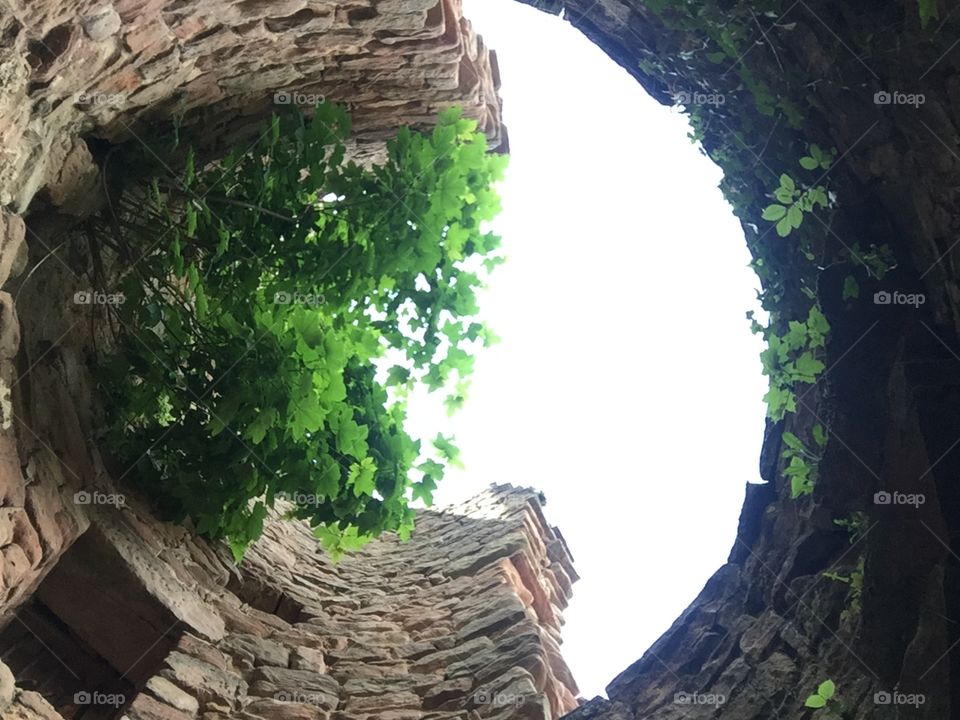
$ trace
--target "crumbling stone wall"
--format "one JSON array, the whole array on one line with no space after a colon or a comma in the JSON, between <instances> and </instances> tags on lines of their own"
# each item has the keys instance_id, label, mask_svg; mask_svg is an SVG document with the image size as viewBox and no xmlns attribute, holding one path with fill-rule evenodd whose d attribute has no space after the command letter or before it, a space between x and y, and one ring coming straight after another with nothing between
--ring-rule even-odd
<instances>
[{"instance_id":1,"label":"crumbling stone wall","mask_svg":"<svg viewBox=\"0 0 960 720\"><path fill-rule=\"evenodd\" d=\"M78 274L86 259L68 256L62 233L105 202L96 143L149 143L151 122L166 126L179 116L183 135L211 148L234 142L251 132L282 102L324 99L348 104L356 129L355 157L375 152L398 126L428 124L440 109L456 103L477 120L496 146L504 146L496 60L463 17L459 0L365 0L348 4L295 0L260 2L145 0L80 0L70 3L17 0L0 4L0 285L19 277L16 296L0 291L0 553L0 614L17 608L89 523L70 499L76 490L117 492L89 440L96 430L91 415L93 392L83 360L93 343L91 314L71 303L72 291L88 289Z\"/></svg>"},{"instance_id":2,"label":"crumbling stone wall","mask_svg":"<svg viewBox=\"0 0 960 720\"><path fill-rule=\"evenodd\" d=\"M726 719L731 720L805 719L829 712L806 709L803 702L825 678L834 680L845 719L950 718L960 715L960 606L957 593L960 546L958 372L960 368L960 294L957 192L960 180L960 47L957 43L958 16L947 3L939 3L940 17L922 29L917 3L832 3L811 0L795 3L668 3L639 0L523 0L548 12L560 12L665 105L684 93L687 110L703 110L702 144L727 175L724 186L733 198L757 198L739 211L750 250L782 275L784 291L796 293L807 260L796 250L804 238L817 250L835 248L865 256L872 245L890 247L897 261L883 279L870 278L854 263L826 266L818 276L817 297L832 326L822 379L800 399L796 415L769 426L760 463L765 485L748 487L737 539L729 558L666 634L607 687L608 697L582 706L571 717L616 720ZM784 171L798 178L798 161L811 142L837 149L837 161L820 176L839 197L836 213L814 213L788 238L779 238L761 214ZM784 430L805 438L816 421L831 433L812 498L792 499L782 451ZM722 30L732 6L754 11L740 57L711 57L719 48L708 39ZM861 609L853 612L849 586L824 574L850 575L864 561ZM867 514L866 535L854 542L833 520L848 520L855 511ZM765 111L744 77L767 87L772 104ZM894 291L925 298L914 306L883 302ZM858 276L859 297L845 297L841 290L847 273ZM722 105L696 108L695 94L725 99ZM889 503L892 493L925 499L922 504ZM699 28L687 18L686 8L704 9ZM719 10L722 24L706 25Z\"/></svg>"},{"instance_id":3,"label":"crumbling stone wall","mask_svg":"<svg viewBox=\"0 0 960 720\"><path fill-rule=\"evenodd\" d=\"M139 692L125 699L128 720L335 718L342 720L418 720L422 718L556 718L575 707L576 686L559 652L559 629L575 573L564 540L545 522L536 491L496 486L461 506L421 513L415 537L407 544L385 537L334 566L319 551L306 524L273 521L238 572L223 547L210 545L180 527L157 522L133 497L125 507L87 506L96 539L63 578L53 572L39 591L45 605L126 676L138 679ZM5 718L61 718L37 692L0 686ZM79 708L74 698L105 704L111 695L97 687L82 687L59 708L66 718ZM152 645L125 642L124 635L142 624L157 627ZM170 650L153 661L144 658L157 645ZM147 610L146 597L166 614ZM127 615L108 611L125 607Z\"/></svg>"},{"instance_id":4,"label":"crumbling stone wall","mask_svg":"<svg viewBox=\"0 0 960 720\"><path fill-rule=\"evenodd\" d=\"M61 206L89 164L89 152L80 137L101 137L113 142L146 139L150 124L181 115L185 133L224 146L253 131L277 103L313 104L319 97L349 105L360 144L385 139L396 126L429 124L440 109L458 103L490 136L494 147L503 143L496 58L463 17L460 0L361 0L345 3L304 0L73 0L69 2L14 0L0 4L0 204L23 213L39 190L47 188L53 205Z\"/></svg>"},{"instance_id":5,"label":"crumbling stone wall","mask_svg":"<svg viewBox=\"0 0 960 720\"><path fill-rule=\"evenodd\" d=\"M427 126L440 109L456 103L477 119L495 147L504 148L496 59L462 16L459 0L360 0L356 2L183 0L80 0L71 3L14 1L0 5L0 205L0 284L13 291L0 293L0 658L0 713L4 718L125 717L131 720L315 719L556 718L575 707L576 685L559 653L561 617L576 576L561 536L545 522L536 493L500 485L461 507L422 513L416 535L408 545L387 537L332 566L304 524L274 521L238 571L223 547L200 540L188 528L162 523L124 485L124 472L108 465L96 446L96 394L86 362L98 334L94 315L70 300L85 285L76 245L63 241L73 224L103 203L99 162L107 144L148 142L154 126L179 118L182 134L213 151L248 134L279 104L337 101L349 105L356 131L354 157L370 155L401 125Z\"/></svg>"}]
</instances>

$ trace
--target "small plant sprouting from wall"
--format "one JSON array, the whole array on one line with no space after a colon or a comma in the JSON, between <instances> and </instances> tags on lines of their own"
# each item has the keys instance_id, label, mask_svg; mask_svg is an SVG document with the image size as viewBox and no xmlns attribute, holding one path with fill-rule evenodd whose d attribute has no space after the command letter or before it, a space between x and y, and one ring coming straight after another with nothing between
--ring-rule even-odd
<instances>
[{"instance_id":1,"label":"small plant sprouting from wall","mask_svg":"<svg viewBox=\"0 0 960 720\"><path fill-rule=\"evenodd\" d=\"M826 190L822 185L809 188L799 187L794 179L786 174L781 174L780 179L780 185L774 192L774 196L779 202L768 206L764 211L762 217L766 220L776 223L775 227L778 235L785 238L794 230L800 227L804 218L804 213L809 213L817 206L826 208L829 202Z\"/></svg>"},{"instance_id":2,"label":"small plant sprouting from wall","mask_svg":"<svg viewBox=\"0 0 960 720\"><path fill-rule=\"evenodd\" d=\"M200 164L191 151L181 177L156 176L142 195L128 193L97 237L121 257L143 257L121 283L126 303L113 309L119 330L115 347L100 362L109 415L108 446L172 519L191 518L200 533L228 540L237 560L260 534L269 508L282 496L293 501L293 516L309 520L322 544L335 556L387 530L408 536L413 525L412 499L429 501L448 464L458 462L453 440L439 433L430 450L404 430L406 394L416 385L448 390L451 408L462 402L476 349L495 339L477 316L476 290L501 259L496 253L500 239L483 226L500 211L494 184L501 178L507 158L489 153L484 136L455 110L444 112L429 135L403 129L387 146L387 160L368 169L344 160L351 119L341 107L321 104L310 121L297 114L274 118L253 148L231 152L223 161Z\"/></svg>"},{"instance_id":3,"label":"small plant sprouting from wall","mask_svg":"<svg viewBox=\"0 0 960 720\"><path fill-rule=\"evenodd\" d=\"M868 515L862 511L855 511L847 518L834 519L834 524L847 530L849 537L849 541L851 545L858 543L866 534L868 530L867 526L869 519Z\"/></svg>"},{"instance_id":4,"label":"small plant sprouting from wall","mask_svg":"<svg viewBox=\"0 0 960 720\"><path fill-rule=\"evenodd\" d=\"M832 202L826 187L821 185L802 185L788 174L784 173L779 177L779 185L773 192L773 197L779 202L768 205L762 213L763 219L775 223L776 234L785 238L802 224L805 214L811 212L818 206L825 209L831 206ZM812 171L827 171L834 161L834 151L826 152L814 143L809 149L810 154L800 158L799 163L804 169Z\"/></svg>"},{"instance_id":5,"label":"small plant sprouting from wall","mask_svg":"<svg viewBox=\"0 0 960 720\"><path fill-rule=\"evenodd\" d=\"M781 335L774 332L775 318L766 329L753 319L752 313L748 313L755 333L763 333L769 347L761 353L763 372L770 378L770 388L764 399L767 404L769 417L775 421L783 420L788 415L797 411L797 387L814 384L825 368L821 355L830 329L829 324L820 308L816 293L812 288L803 285L804 294L814 302L805 321L794 320L787 322L787 331ZM827 209L833 206L832 196L824 185L802 185L785 173L779 177L779 185L772 193L777 202L769 205L762 212L762 218L773 223L778 236L785 238L802 225L805 215L817 208ZM811 450L794 433L783 433L785 467L784 474L789 478L792 498L813 494L819 462L828 437L819 422L812 430L815 449ZM835 151L823 151L817 144L811 144L807 155L800 158L799 163L804 170L819 172L829 170L833 163ZM800 249L808 261L815 257L808 246Z\"/></svg>"},{"instance_id":6,"label":"small plant sprouting from wall","mask_svg":"<svg viewBox=\"0 0 960 720\"><path fill-rule=\"evenodd\" d=\"M836 704L835 693L836 695L836 685L832 680L828 679L820 683L816 691L808 696L804 704L805 707L817 710L825 709L827 714L821 714L822 718L836 717L832 712L832 706Z\"/></svg>"},{"instance_id":7,"label":"small plant sprouting from wall","mask_svg":"<svg viewBox=\"0 0 960 720\"><path fill-rule=\"evenodd\" d=\"M823 573L824 577L849 585L847 605L841 615L842 621L848 621L860 614L864 575L864 558L860 557L856 566L849 574L838 573L829 571Z\"/></svg>"},{"instance_id":8,"label":"small plant sprouting from wall","mask_svg":"<svg viewBox=\"0 0 960 720\"><path fill-rule=\"evenodd\" d=\"M788 323L786 333L779 335L774 332L772 325L765 328L755 321L750 313L747 317L752 320L754 333L763 333L769 346L761 353L762 372L769 377L770 388L764 398L768 408L768 416L775 421L781 420L789 413L797 412L797 387L804 384L813 385L826 366L818 356L825 345L830 326L818 304L811 306L805 321L793 320Z\"/></svg>"},{"instance_id":9,"label":"small plant sprouting from wall","mask_svg":"<svg viewBox=\"0 0 960 720\"><path fill-rule=\"evenodd\" d=\"M791 497L795 499L804 495L812 494L816 482L819 463L827 441L827 435L822 425L815 424L812 433L816 449L811 450L795 435L790 432L783 432L782 439L785 446L782 457L788 462L783 473L791 480Z\"/></svg>"},{"instance_id":10,"label":"small plant sprouting from wall","mask_svg":"<svg viewBox=\"0 0 960 720\"><path fill-rule=\"evenodd\" d=\"M853 570L848 574L829 571L823 573L824 577L849 585L849 590L847 598L847 606L841 614L841 620L846 621L852 620L860 614L865 568L865 558L861 556ZM855 545L864 537L868 531L869 516L861 511L855 511L847 518L835 519L834 524L847 530L850 544Z\"/></svg>"}]
</instances>

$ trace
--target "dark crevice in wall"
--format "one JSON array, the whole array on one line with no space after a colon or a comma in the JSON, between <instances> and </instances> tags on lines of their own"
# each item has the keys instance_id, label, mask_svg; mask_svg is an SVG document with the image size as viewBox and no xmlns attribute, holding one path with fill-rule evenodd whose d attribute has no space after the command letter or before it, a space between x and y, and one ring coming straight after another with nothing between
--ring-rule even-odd
<instances>
[{"instance_id":1,"label":"dark crevice in wall","mask_svg":"<svg viewBox=\"0 0 960 720\"><path fill-rule=\"evenodd\" d=\"M113 720L122 716L124 707L156 672L181 635L179 622L154 598L149 596L114 548L94 527L79 538L39 586L30 603L19 610L0 633L0 659L11 668L19 688L38 691L66 720Z\"/></svg>"}]
</instances>

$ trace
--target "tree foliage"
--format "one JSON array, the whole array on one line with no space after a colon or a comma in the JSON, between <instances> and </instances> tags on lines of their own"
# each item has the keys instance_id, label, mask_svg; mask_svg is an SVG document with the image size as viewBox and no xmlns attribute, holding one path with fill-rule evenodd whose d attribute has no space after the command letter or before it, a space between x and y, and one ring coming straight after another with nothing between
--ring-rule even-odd
<instances>
[{"instance_id":1,"label":"tree foliage","mask_svg":"<svg viewBox=\"0 0 960 720\"><path fill-rule=\"evenodd\" d=\"M199 532L229 541L237 560L261 532L268 510L281 495L294 502L293 516L308 519L322 542L335 556L389 529L408 536L413 524L412 497L430 502L434 487L458 453L450 438L438 434L432 453L404 430L406 396L416 383L450 391L452 407L462 401L476 348L493 340L477 317L476 291L496 264L499 238L484 228L500 209L494 184L501 178L507 158L489 153L485 137L456 110L445 111L429 135L403 129L388 143L386 160L367 168L345 159L351 118L340 106L319 105L311 120L294 113L273 119L253 147L233 151L220 161L200 164L191 150L180 178L156 177L142 197L126 200L124 239L109 241L117 250L143 256L123 281L118 341L101 363L103 388L109 400L109 446L164 509L177 519L192 518Z\"/></svg>"}]
</instances>

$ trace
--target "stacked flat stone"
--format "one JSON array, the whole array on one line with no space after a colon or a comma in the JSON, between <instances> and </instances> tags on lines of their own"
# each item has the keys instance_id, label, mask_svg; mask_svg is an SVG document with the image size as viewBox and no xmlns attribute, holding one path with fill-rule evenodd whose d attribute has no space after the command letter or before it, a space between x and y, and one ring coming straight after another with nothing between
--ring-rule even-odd
<instances>
[{"instance_id":1,"label":"stacked flat stone","mask_svg":"<svg viewBox=\"0 0 960 720\"><path fill-rule=\"evenodd\" d=\"M480 123L495 147L502 144L496 58L462 16L461 0L362 0L346 3L288 0L234 2L230 0L13 0L0 5L0 182L0 204L23 212L40 189L64 185L63 173L74 179L86 148L77 148L80 136L99 136L111 141L150 140L150 124L183 115L184 132L222 146L254 133L265 115L277 109L275 103L323 100L344 103L352 110L358 143L373 152L399 125L428 125L440 110L456 103Z\"/></svg>"},{"instance_id":2,"label":"stacked flat stone","mask_svg":"<svg viewBox=\"0 0 960 720\"><path fill-rule=\"evenodd\" d=\"M554 719L575 707L576 685L559 652L562 613L577 575L562 537L545 522L536 491L496 485L464 505L420 513L415 536L405 544L388 535L334 565L319 551L307 525L275 519L237 572L226 552L173 525L158 522L134 501L124 509L98 509L90 513L91 530L139 583L138 592L164 608L173 620L166 635L172 646L150 675L139 678L144 689L127 702L126 720L329 719L343 720ZM68 591L44 586L41 598L87 642L102 646L105 632L76 621L83 612ZM10 687L4 718L60 718L38 694ZM89 569L104 578L106 560Z\"/></svg>"}]
</instances>

